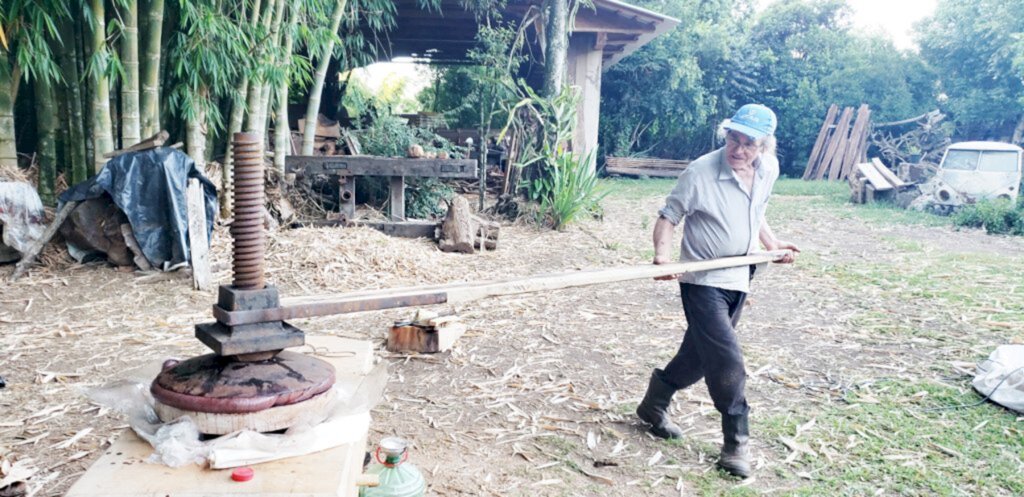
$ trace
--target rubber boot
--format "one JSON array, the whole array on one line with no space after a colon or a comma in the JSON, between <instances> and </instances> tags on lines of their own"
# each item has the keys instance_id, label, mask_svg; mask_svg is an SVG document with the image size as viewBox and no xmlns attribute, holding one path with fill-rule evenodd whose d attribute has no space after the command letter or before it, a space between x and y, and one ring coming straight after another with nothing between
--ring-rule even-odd
<instances>
[{"instance_id":1,"label":"rubber boot","mask_svg":"<svg viewBox=\"0 0 1024 497\"><path fill-rule=\"evenodd\" d=\"M668 415L668 408L676 389L660 378L663 370L655 369L651 376L650 382L644 398L637 408L636 413L641 420L651 425L650 432L659 438L672 439L681 438L683 433L679 426L672 422Z\"/></svg>"},{"instance_id":2,"label":"rubber boot","mask_svg":"<svg viewBox=\"0 0 1024 497\"><path fill-rule=\"evenodd\" d=\"M732 415L723 414L722 423L724 442L717 465L730 474L743 478L749 477L751 473L751 468L748 442L749 438L748 414Z\"/></svg>"}]
</instances>

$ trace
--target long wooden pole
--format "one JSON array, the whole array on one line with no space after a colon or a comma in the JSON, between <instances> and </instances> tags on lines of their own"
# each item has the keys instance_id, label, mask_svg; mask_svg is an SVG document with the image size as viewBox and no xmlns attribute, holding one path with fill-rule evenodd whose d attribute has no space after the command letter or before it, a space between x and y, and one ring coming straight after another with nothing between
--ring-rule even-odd
<instances>
[{"instance_id":1,"label":"long wooden pole","mask_svg":"<svg viewBox=\"0 0 1024 497\"><path fill-rule=\"evenodd\" d=\"M282 307L247 311L227 311L215 305L212 312L219 323L231 326L264 322L306 318L393 308L447 303L452 304L469 302L491 297L556 290L575 287L668 276L708 270L755 265L779 260L790 251L782 250L735 257L657 265L644 265L541 275L506 280L469 283L453 283L440 285L377 290L330 296L312 296L282 299Z\"/></svg>"}]
</instances>

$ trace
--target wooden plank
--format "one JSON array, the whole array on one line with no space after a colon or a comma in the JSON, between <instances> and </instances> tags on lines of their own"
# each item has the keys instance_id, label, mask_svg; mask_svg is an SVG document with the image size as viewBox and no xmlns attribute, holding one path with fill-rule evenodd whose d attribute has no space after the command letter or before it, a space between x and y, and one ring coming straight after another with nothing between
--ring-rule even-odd
<instances>
[{"instance_id":1,"label":"wooden plank","mask_svg":"<svg viewBox=\"0 0 1024 497\"><path fill-rule=\"evenodd\" d=\"M407 220L408 221L390 222L382 222L360 221L355 225L376 229L391 236L395 236L405 238L428 238L432 240L437 240L437 231L441 225L441 221Z\"/></svg>"},{"instance_id":2,"label":"wooden plank","mask_svg":"<svg viewBox=\"0 0 1024 497\"><path fill-rule=\"evenodd\" d=\"M865 177L865 181L872 185L876 191L881 191L890 190L894 187L877 171L871 163L861 163L856 166L857 171Z\"/></svg>"},{"instance_id":3,"label":"wooden plank","mask_svg":"<svg viewBox=\"0 0 1024 497\"><path fill-rule=\"evenodd\" d=\"M862 104L858 110L853 129L850 134L850 136L841 166L839 179L846 179L857 162L857 157L860 152L860 147L862 142L866 137L865 133L868 131L870 115L870 110L866 104Z\"/></svg>"},{"instance_id":4,"label":"wooden plank","mask_svg":"<svg viewBox=\"0 0 1024 497\"><path fill-rule=\"evenodd\" d=\"M838 112L838 105L832 104L828 109L825 119L817 137L808 160L802 179L806 180L811 179L820 161L829 131L835 120L836 115Z\"/></svg>"},{"instance_id":5,"label":"wooden plank","mask_svg":"<svg viewBox=\"0 0 1024 497\"><path fill-rule=\"evenodd\" d=\"M154 450L130 430L124 430L117 439L66 493L64 497L210 497L251 495L265 497L357 497L358 491L357 482L361 474L367 436L365 429L356 441L312 454L253 465L255 479L241 483L230 480L231 469L208 469L192 464L178 468L144 462ZM372 342L328 336L307 336L307 345L295 350L308 352L329 362L336 368L336 381L352 392L373 366Z\"/></svg>"},{"instance_id":6,"label":"wooden plank","mask_svg":"<svg viewBox=\"0 0 1024 497\"><path fill-rule=\"evenodd\" d=\"M843 110L834 133L833 133L827 153L822 162L822 168L819 174L823 174L827 172L829 181L838 179L841 167L842 158L845 151L848 140L848 133L853 110L850 106Z\"/></svg>"},{"instance_id":7,"label":"wooden plank","mask_svg":"<svg viewBox=\"0 0 1024 497\"><path fill-rule=\"evenodd\" d=\"M316 226L321 227L365 227L375 229L391 236L406 238L427 238L433 240L437 240L437 230L441 227L442 221L410 220L394 222L384 221L366 221L362 220L356 221L334 220L316 220L312 221L291 223L289 228L296 228Z\"/></svg>"},{"instance_id":8,"label":"wooden plank","mask_svg":"<svg viewBox=\"0 0 1024 497\"><path fill-rule=\"evenodd\" d=\"M622 157L606 156L605 161L606 167L629 167L633 168L648 167L662 169L684 169L689 165L690 161L686 160L662 159L658 158L634 157Z\"/></svg>"},{"instance_id":9,"label":"wooden plank","mask_svg":"<svg viewBox=\"0 0 1024 497\"><path fill-rule=\"evenodd\" d=\"M677 178L683 169L642 168L630 167L618 167L606 166L605 170L607 174L612 175L657 177L662 178Z\"/></svg>"},{"instance_id":10,"label":"wooden plank","mask_svg":"<svg viewBox=\"0 0 1024 497\"><path fill-rule=\"evenodd\" d=\"M492 297L549 291L584 286L652 278L715 269L747 266L776 261L788 254L787 249L735 257L657 265L649 264L575 272L547 274L504 280L469 283L453 283L438 285L376 290L337 295L296 297L284 299L280 308L229 312L213 305L213 314L220 323L230 326L276 320L287 320L422 305L463 303Z\"/></svg>"},{"instance_id":11,"label":"wooden plank","mask_svg":"<svg viewBox=\"0 0 1024 497\"><path fill-rule=\"evenodd\" d=\"M390 198L389 203L390 219L393 221L401 221L405 219L405 197L404 193L405 187L404 176L392 176L389 180L389 193Z\"/></svg>"},{"instance_id":12,"label":"wooden plank","mask_svg":"<svg viewBox=\"0 0 1024 497\"><path fill-rule=\"evenodd\" d=\"M871 163L878 172L883 176L897 189L906 185L906 183L882 163L880 159L876 157L871 159Z\"/></svg>"},{"instance_id":13,"label":"wooden plank","mask_svg":"<svg viewBox=\"0 0 1024 497\"><path fill-rule=\"evenodd\" d=\"M392 158L365 156L288 156L286 160L286 171L308 175L317 174L327 174L361 176L405 176L459 178L477 178L476 161L469 159L424 159Z\"/></svg>"},{"instance_id":14,"label":"wooden plank","mask_svg":"<svg viewBox=\"0 0 1024 497\"><path fill-rule=\"evenodd\" d=\"M71 201L64 204L56 214L54 219L47 227L40 238L30 246L28 250L17 264L14 271L9 277L9 281L13 282L20 278L34 262L43 248L52 238L69 215L77 206L79 202L75 201Z\"/></svg>"},{"instance_id":15,"label":"wooden plank","mask_svg":"<svg viewBox=\"0 0 1024 497\"><path fill-rule=\"evenodd\" d=\"M187 201L188 235L194 288L203 291L209 290L212 286L212 277L209 259L209 241L207 237L207 225L204 190L202 185L196 177L188 180L188 187L186 193Z\"/></svg>"},{"instance_id":16,"label":"wooden plank","mask_svg":"<svg viewBox=\"0 0 1024 497\"><path fill-rule=\"evenodd\" d=\"M162 146L169 138L169 133L165 129L156 134L126 148L109 152L103 154L103 158L113 158L122 155L126 153L146 150Z\"/></svg>"}]
</instances>

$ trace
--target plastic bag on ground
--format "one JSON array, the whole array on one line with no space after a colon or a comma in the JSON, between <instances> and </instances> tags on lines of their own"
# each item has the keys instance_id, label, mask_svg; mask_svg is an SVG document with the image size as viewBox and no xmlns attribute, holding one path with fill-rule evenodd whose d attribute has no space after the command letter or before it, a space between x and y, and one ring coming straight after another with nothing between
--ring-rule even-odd
<instances>
[{"instance_id":1,"label":"plastic bag on ground","mask_svg":"<svg viewBox=\"0 0 1024 497\"><path fill-rule=\"evenodd\" d=\"M982 395L987 397L993 402L1015 411L1024 413L1024 345L1003 345L998 347L989 357L978 366L978 372L972 383L974 388Z\"/></svg>"},{"instance_id":2,"label":"plastic bag on ground","mask_svg":"<svg viewBox=\"0 0 1024 497\"><path fill-rule=\"evenodd\" d=\"M0 182L0 230L3 234L0 238L0 263L16 260L29 251L30 246L41 238L46 226L45 221L45 214L42 203L37 191L29 183L15 182Z\"/></svg>"}]
</instances>

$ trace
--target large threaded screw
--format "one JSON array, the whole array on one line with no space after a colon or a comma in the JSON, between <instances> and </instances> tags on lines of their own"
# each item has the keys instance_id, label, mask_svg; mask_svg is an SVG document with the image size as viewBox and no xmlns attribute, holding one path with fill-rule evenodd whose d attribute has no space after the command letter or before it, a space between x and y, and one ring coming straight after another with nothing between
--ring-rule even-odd
<instances>
[{"instance_id":1,"label":"large threaded screw","mask_svg":"<svg viewBox=\"0 0 1024 497\"><path fill-rule=\"evenodd\" d=\"M233 239L233 285L238 289L255 290L264 288L264 265L265 245L263 211L264 197L264 168L260 138L255 133L235 133L233 137L234 219L230 229Z\"/></svg>"}]
</instances>

